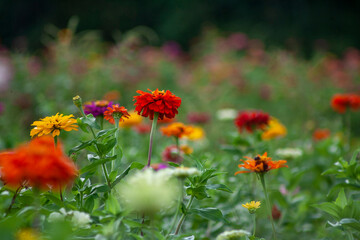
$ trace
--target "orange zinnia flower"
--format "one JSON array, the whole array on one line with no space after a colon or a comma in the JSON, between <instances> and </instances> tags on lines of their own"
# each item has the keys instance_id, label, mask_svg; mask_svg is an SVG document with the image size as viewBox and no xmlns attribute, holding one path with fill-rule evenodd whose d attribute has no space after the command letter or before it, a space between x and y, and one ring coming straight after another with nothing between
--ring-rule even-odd
<instances>
[{"instance_id":1,"label":"orange zinnia flower","mask_svg":"<svg viewBox=\"0 0 360 240\"><path fill-rule=\"evenodd\" d=\"M124 118L129 118L130 116L130 114L128 113L126 108L122 106L121 107L117 104L116 104L109 107L108 106L107 111L104 112L104 119L108 120L111 124L113 124L115 123L114 116L118 118L121 122L121 120L124 121Z\"/></svg>"},{"instance_id":2,"label":"orange zinnia flower","mask_svg":"<svg viewBox=\"0 0 360 240\"><path fill-rule=\"evenodd\" d=\"M336 111L340 113L345 113L348 107L349 109L349 107L353 110L358 110L360 107L360 96L356 94L336 94L332 97L331 104L332 108Z\"/></svg>"},{"instance_id":3,"label":"orange zinnia flower","mask_svg":"<svg viewBox=\"0 0 360 240\"><path fill-rule=\"evenodd\" d=\"M184 124L179 122L175 122L165 127L161 127L160 130L163 134L164 135L171 137L172 136L179 138L183 137L188 136L193 132L193 127L189 126L187 126Z\"/></svg>"},{"instance_id":4,"label":"orange zinnia flower","mask_svg":"<svg viewBox=\"0 0 360 240\"><path fill-rule=\"evenodd\" d=\"M31 186L42 189L57 189L62 186L65 186L75 178L77 174L77 169L73 162L62 151L60 144L55 148L53 138L49 136L43 136L34 139L29 143L19 147L10 152L0 154L0 158L1 178L7 186L18 188L17 187L25 184Z\"/></svg>"},{"instance_id":5,"label":"orange zinnia flower","mask_svg":"<svg viewBox=\"0 0 360 240\"><path fill-rule=\"evenodd\" d=\"M157 88L154 92L149 89L150 93L139 90L136 92L140 94L139 96L134 96L134 100L135 102L134 106L136 106L135 110L140 114L145 117L149 117L152 121L155 113L158 113L159 115L158 119L163 120L164 116L168 118L174 118L178 113L177 109L181 106L181 98L176 96L168 90L164 90L160 91Z\"/></svg>"},{"instance_id":6,"label":"orange zinnia flower","mask_svg":"<svg viewBox=\"0 0 360 240\"><path fill-rule=\"evenodd\" d=\"M313 134L313 138L315 141L319 141L325 139L329 137L331 133L329 129L316 129Z\"/></svg>"},{"instance_id":7,"label":"orange zinnia flower","mask_svg":"<svg viewBox=\"0 0 360 240\"><path fill-rule=\"evenodd\" d=\"M242 173L254 172L257 173L265 173L271 170L280 168L284 167L288 167L288 166L284 164L288 161L284 160L272 161L270 157L267 157L267 152L265 152L262 156L258 154L256 158L244 157L248 160L240 160L244 163L242 164L238 164L239 168L244 168L250 171L239 171L234 174L236 175Z\"/></svg>"}]
</instances>

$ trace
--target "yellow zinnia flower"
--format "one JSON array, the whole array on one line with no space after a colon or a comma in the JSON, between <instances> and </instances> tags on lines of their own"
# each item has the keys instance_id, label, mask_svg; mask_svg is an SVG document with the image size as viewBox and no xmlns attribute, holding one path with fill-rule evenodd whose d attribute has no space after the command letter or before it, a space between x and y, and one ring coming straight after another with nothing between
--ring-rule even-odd
<instances>
[{"instance_id":1,"label":"yellow zinnia flower","mask_svg":"<svg viewBox=\"0 0 360 240\"><path fill-rule=\"evenodd\" d=\"M287 134L287 130L286 127L275 118L271 118L269 122L269 126L268 127L262 134L262 139L264 140L268 140L276 138L285 136Z\"/></svg>"},{"instance_id":2,"label":"yellow zinnia flower","mask_svg":"<svg viewBox=\"0 0 360 240\"><path fill-rule=\"evenodd\" d=\"M71 113L71 115L67 115L65 116L62 114L57 113L56 115L48 117L43 118L38 121L34 121L31 125L32 126L36 126L30 131L30 136L33 137L36 135L40 137L40 136L49 134L51 133L53 137L57 136L60 134L60 130L70 131L73 130L78 130L76 125L77 121Z\"/></svg>"},{"instance_id":3,"label":"yellow zinnia flower","mask_svg":"<svg viewBox=\"0 0 360 240\"><path fill-rule=\"evenodd\" d=\"M129 111L130 117L126 119L122 119L125 120L121 122L120 121L119 126L125 128L130 128L130 127L139 125L142 121L142 117L135 112L136 111L131 111L130 113Z\"/></svg>"},{"instance_id":4,"label":"yellow zinnia flower","mask_svg":"<svg viewBox=\"0 0 360 240\"><path fill-rule=\"evenodd\" d=\"M40 234L33 230L34 229L27 228L26 229L22 229L18 232L16 234L16 240L37 240L41 239Z\"/></svg>"},{"instance_id":5,"label":"yellow zinnia flower","mask_svg":"<svg viewBox=\"0 0 360 240\"><path fill-rule=\"evenodd\" d=\"M193 148L189 147L191 146L185 145L181 145L180 148L185 154L189 154L193 153Z\"/></svg>"},{"instance_id":6,"label":"yellow zinnia flower","mask_svg":"<svg viewBox=\"0 0 360 240\"><path fill-rule=\"evenodd\" d=\"M204 139L205 133L203 129L203 128L195 126L191 126L191 130L187 136L186 136L189 140L193 140L193 141L202 139L203 137Z\"/></svg>"},{"instance_id":7,"label":"yellow zinnia flower","mask_svg":"<svg viewBox=\"0 0 360 240\"><path fill-rule=\"evenodd\" d=\"M261 201L260 203L260 201L254 202L256 201L251 201L250 203L242 204L243 207L247 209L248 209L249 213L251 213L251 214L255 213L258 208L260 208Z\"/></svg>"}]
</instances>

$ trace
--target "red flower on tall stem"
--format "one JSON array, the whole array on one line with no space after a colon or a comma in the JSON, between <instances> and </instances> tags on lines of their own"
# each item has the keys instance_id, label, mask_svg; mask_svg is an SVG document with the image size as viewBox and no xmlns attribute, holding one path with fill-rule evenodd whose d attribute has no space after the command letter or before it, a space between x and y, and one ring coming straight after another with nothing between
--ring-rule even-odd
<instances>
[{"instance_id":1,"label":"red flower on tall stem","mask_svg":"<svg viewBox=\"0 0 360 240\"><path fill-rule=\"evenodd\" d=\"M235 120L235 124L238 128L241 133L244 129L250 133L257 129L263 130L267 127L269 123L270 117L268 114L261 111L242 111L244 112L239 112L239 113Z\"/></svg>"},{"instance_id":2,"label":"red flower on tall stem","mask_svg":"<svg viewBox=\"0 0 360 240\"><path fill-rule=\"evenodd\" d=\"M177 109L181 106L181 98L176 96L168 90L164 90L160 91L157 88L154 92L149 89L150 93L139 90L136 92L140 94L139 96L134 96L134 101L136 101L134 105L135 109L138 113L138 114L148 118L149 115L150 120L153 120L155 113L158 113L158 119L163 120L164 116L170 119L175 117L178 113Z\"/></svg>"},{"instance_id":3,"label":"red flower on tall stem","mask_svg":"<svg viewBox=\"0 0 360 240\"><path fill-rule=\"evenodd\" d=\"M332 108L339 113L345 113L348 108L350 108L355 111L356 109L357 111L360 107L360 95L354 94L336 94L332 97L331 104Z\"/></svg>"}]
</instances>

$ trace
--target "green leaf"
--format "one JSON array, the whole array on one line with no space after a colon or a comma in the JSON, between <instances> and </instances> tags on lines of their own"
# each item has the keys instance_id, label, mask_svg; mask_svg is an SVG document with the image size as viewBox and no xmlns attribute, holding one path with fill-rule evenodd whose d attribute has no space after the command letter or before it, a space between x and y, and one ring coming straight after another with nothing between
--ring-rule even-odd
<instances>
[{"instance_id":1,"label":"green leaf","mask_svg":"<svg viewBox=\"0 0 360 240\"><path fill-rule=\"evenodd\" d=\"M110 190L109 186L106 184L100 184L102 185L97 185L93 187L91 192L98 193L100 193L109 192Z\"/></svg>"},{"instance_id":2,"label":"green leaf","mask_svg":"<svg viewBox=\"0 0 360 240\"><path fill-rule=\"evenodd\" d=\"M236 145L248 147L252 145L251 144L247 139L242 137L238 135L239 136L236 136L233 140L233 144Z\"/></svg>"},{"instance_id":3,"label":"green leaf","mask_svg":"<svg viewBox=\"0 0 360 240\"><path fill-rule=\"evenodd\" d=\"M352 218L344 218L339 221L340 224L344 226L344 225L352 228L355 230L360 231L360 221L357 220Z\"/></svg>"},{"instance_id":4,"label":"green leaf","mask_svg":"<svg viewBox=\"0 0 360 240\"><path fill-rule=\"evenodd\" d=\"M198 215L206 219L211 220L217 222L221 221L227 223L229 223L228 222L224 217L222 213L219 209L215 208L194 208L196 209L191 209L190 212Z\"/></svg>"},{"instance_id":5,"label":"green leaf","mask_svg":"<svg viewBox=\"0 0 360 240\"><path fill-rule=\"evenodd\" d=\"M144 225L139 222L129 219L123 219L122 222L126 225L127 225L132 228L142 228L143 226Z\"/></svg>"},{"instance_id":6,"label":"green leaf","mask_svg":"<svg viewBox=\"0 0 360 240\"><path fill-rule=\"evenodd\" d=\"M41 194L51 201L57 205L61 207L64 207L64 203L58 198L53 195L54 194L48 193L43 193L45 194Z\"/></svg>"},{"instance_id":7,"label":"green leaf","mask_svg":"<svg viewBox=\"0 0 360 240\"><path fill-rule=\"evenodd\" d=\"M99 131L96 135L96 139L104 137L105 138L110 135L113 135L116 131L118 129L114 128L109 128L111 129L107 129Z\"/></svg>"},{"instance_id":8,"label":"green leaf","mask_svg":"<svg viewBox=\"0 0 360 240\"><path fill-rule=\"evenodd\" d=\"M87 125L83 123L82 118L77 118L77 123L78 125L84 132L89 133L87 127Z\"/></svg>"},{"instance_id":9,"label":"green leaf","mask_svg":"<svg viewBox=\"0 0 360 240\"><path fill-rule=\"evenodd\" d=\"M347 204L347 199L343 188L342 188L339 193L337 198L335 202L336 205L343 209L344 209L344 208Z\"/></svg>"},{"instance_id":10,"label":"green leaf","mask_svg":"<svg viewBox=\"0 0 360 240\"><path fill-rule=\"evenodd\" d=\"M204 186L200 186L198 187L190 187L186 189L186 193L189 195L191 195L195 197L200 200L204 199L205 198L209 198L209 197L206 191L206 187Z\"/></svg>"},{"instance_id":11,"label":"green leaf","mask_svg":"<svg viewBox=\"0 0 360 240\"><path fill-rule=\"evenodd\" d=\"M108 153L113 149L117 142L116 138L113 138L111 139L104 144L99 144L99 143L97 144L99 151L102 155L106 155Z\"/></svg>"},{"instance_id":12,"label":"green leaf","mask_svg":"<svg viewBox=\"0 0 360 240\"><path fill-rule=\"evenodd\" d=\"M94 144L95 141L94 140L90 140L90 141L83 142L79 145L73 148L69 151L69 155L71 155L71 154L79 151L93 144Z\"/></svg>"},{"instance_id":13,"label":"green leaf","mask_svg":"<svg viewBox=\"0 0 360 240\"><path fill-rule=\"evenodd\" d=\"M123 154L123 152L121 147L118 143L115 147L115 153L116 157L115 162L115 166L114 164L115 168L113 169L119 169L121 165L121 161Z\"/></svg>"},{"instance_id":14,"label":"green leaf","mask_svg":"<svg viewBox=\"0 0 360 240\"><path fill-rule=\"evenodd\" d=\"M232 190L225 185L223 184L210 184L206 185L206 188L209 189L218 190L227 192L232 193Z\"/></svg>"},{"instance_id":15,"label":"green leaf","mask_svg":"<svg viewBox=\"0 0 360 240\"><path fill-rule=\"evenodd\" d=\"M143 169L144 165L140 163L136 162L134 162L129 165L131 166L129 166L117 177L116 178L111 185L112 188L118 183L128 174L130 170L135 168L138 169Z\"/></svg>"},{"instance_id":16,"label":"green leaf","mask_svg":"<svg viewBox=\"0 0 360 240\"><path fill-rule=\"evenodd\" d=\"M332 216L337 219L340 219L341 212L341 208L334 203L324 202L326 203L324 203L313 205L317 208L328 213Z\"/></svg>"},{"instance_id":17,"label":"green leaf","mask_svg":"<svg viewBox=\"0 0 360 240\"><path fill-rule=\"evenodd\" d=\"M112 183L116 178L117 174L117 170L112 171L109 175L109 179Z\"/></svg>"},{"instance_id":18,"label":"green leaf","mask_svg":"<svg viewBox=\"0 0 360 240\"><path fill-rule=\"evenodd\" d=\"M180 165L176 163L172 162L168 162L168 165L175 167L179 167Z\"/></svg>"},{"instance_id":19,"label":"green leaf","mask_svg":"<svg viewBox=\"0 0 360 240\"><path fill-rule=\"evenodd\" d=\"M213 169L206 169L202 174L199 179L199 183L206 184L207 180L213 177L213 173L217 170Z\"/></svg>"},{"instance_id":20,"label":"green leaf","mask_svg":"<svg viewBox=\"0 0 360 240\"><path fill-rule=\"evenodd\" d=\"M351 164L356 164L356 161L357 157L360 152L360 148L356 150L355 150L351 159L350 164L353 165Z\"/></svg>"},{"instance_id":21,"label":"green leaf","mask_svg":"<svg viewBox=\"0 0 360 240\"><path fill-rule=\"evenodd\" d=\"M120 212L121 209L119 203L115 197L111 194L109 194L108 198L105 203L105 210L106 210L114 215L115 215Z\"/></svg>"},{"instance_id":22,"label":"green leaf","mask_svg":"<svg viewBox=\"0 0 360 240\"><path fill-rule=\"evenodd\" d=\"M94 196L88 196L90 197L86 198L85 202L83 208L84 206L84 208L87 212L91 213L93 209L95 204L94 200Z\"/></svg>"},{"instance_id":23,"label":"green leaf","mask_svg":"<svg viewBox=\"0 0 360 240\"><path fill-rule=\"evenodd\" d=\"M88 125L93 128L98 129L100 129L100 127L97 122L95 117L91 114L87 114L89 115L86 115L86 117L81 117L80 120L82 124L84 124Z\"/></svg>"},{"instance_id":24,"label":"green leaf","mask_svg":"<svg viewBox=\"0 0 360 240\"><path fill-rule=\"evenodd\" d=\"M79 172L80 172L80 175L87 172L94 170L98 165L106 163L115 159L116 157L117 156L114 156L110 157L97 160L81 169Z\"/></svg>"}]
</instances>

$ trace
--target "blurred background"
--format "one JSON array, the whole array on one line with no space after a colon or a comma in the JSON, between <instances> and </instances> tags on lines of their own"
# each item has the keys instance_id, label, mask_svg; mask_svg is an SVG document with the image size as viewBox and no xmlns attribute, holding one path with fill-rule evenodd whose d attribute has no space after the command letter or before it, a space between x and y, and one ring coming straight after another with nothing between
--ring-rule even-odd
<instances>
[{"instance_id":1,"label":"blurred background","mask_svg":"<svg viewBox=\"0 0 360 240\"><path fill-rule=\"evenodd\" d=\"M164 0L140 1L130 0L76 1L60 0L0 0L0 149L10 149L31 139L29 134L34 121L57 113L80 115L71 98L79 94L85 103L103 99L124 106L130 111L135 108L133 98L138 90L168 89L183 100L175 121L201 126L205 135L198 141L191 142L196 158L207 160L207 166L227 172L221 179L236 192L230 200L228 195L217 195L207 201L207 206L219 206L230 218L233 229L249 229L250 220L240 209L233 215L235 205L240 208L239 199L251 186L234 175L240 158L249 154L268 152L275 159L283 159L275 151L285 148L294 148L304 154L293 159L289 158L289 168L272 175L271 184L276 195L276 203L282 214L278 224L285 239L343 239L342 233L325 229L326 218L312 204L336 200L334 193L327 195L329 189L338 180L321 174L342 157L347 160L360 143L360 112L347 110L347 114L340 114L331 108L331 98L338 93L360 93L360 1L314 0L310 1L250 0L174 1ZM233 120L239 112L253 109L264 111L281 122L287 129L285 134L257 144L257 137L237 130ZM150 121L144 118L138 126L122 129L120 138L124 150L123 163L146 162ZM87 141L92 136L81 131L62 132L60 136L67 152L81 141ZM174 141L157 132L153 156L154 162L162 162L161 153ZM194 220L192 230L200 232L210 228L207 222ZM217 224L213 234L222 232L226 226ZM81 154L78 161L81 167L89 163ZM114 127L104 120L104 129ZM262 222L269 222L265 216ZM98 117L99 125L103 118Z\"/></svg>"},{"instance_id":2,"label":"blurred background","mask_svg":"<svg viewBox=\"0 0 360 240\"><path fill-rule=\"evenodd\" d=\"M282 47L294 50L302 50L298 53L309 58L315 49L326 49L339 54L346 48L350 46L360 48L360 33L358 25L360 21L360 1L354 0L343 1L333 0L324 1L320 0L299 0L291 1L269 0L217 0L207 1L203 0L193 1L187 0L177 1L155 0L151 1L141 0L105 0L100 2L93 0L84 1L29 0L0 0L0 43L13 49L20 50L27 48L33 51L45 46L42 37L49 24L53 24L60 28L65 28L69 19L74 16L79 17L78 31L91 30L99 30L102 39L108 42L115 42L119 32L125 32L138 26L146 26L153 30L157 37L154 43L159 45L169 40L179 42L186 50L207 27L214 27L220 29L222 33L237 32L242 32L253 38L261 39L268 48L273 47Z\"/></svg>"},{"instance_id":3,"label":"blurred background","mask_svg":"<svg viewBox=\"0 0 360 240\"><path fill-rule=\"evenodd\" d=\"M120 103L129 109L133 109L133 97L138 89L169 89L184 100L178 117L179 121L186 121L187 115L196 112L207 112L214 120L217 110L227 108L238 110L249 109L261 109L280 119L286 124L291 124L290 136L307 138L317 127L339 130L342 121L330 107L330 99L335 92L358 92L360 88L360 32L358 26L360 18L360 1L274 1L235 0L191 1L154 1L112 0L100 1L2 0L0 4L0 128L4 130L0 138L0 148L8 148L28 139L32 121L61 112L65 114L78 113L71 100L74 95L81 95L85 102L102 99ZM216 137L224 131L209 127L209 133ZM234 124L226 124L225 129L234 130ZM354 133L359 133L358 129L353 127Z\"/></svg>"}]
</instances>

